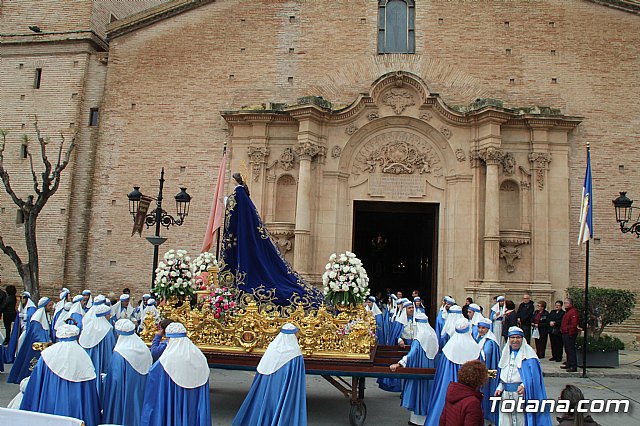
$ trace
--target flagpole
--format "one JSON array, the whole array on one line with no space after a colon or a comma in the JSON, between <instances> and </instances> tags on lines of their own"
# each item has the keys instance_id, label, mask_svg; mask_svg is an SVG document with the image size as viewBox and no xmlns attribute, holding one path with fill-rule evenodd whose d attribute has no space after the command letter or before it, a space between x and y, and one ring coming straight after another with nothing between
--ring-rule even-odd
<instances>
[{"instance_id":1,"label":"flagpole","mask_svg":"<svg viewBox=\"0 0 640 426\"><path fill-rule=\"evenodd\" d=\"M588 324L589 317L588 296L589 273L590 245L590 239L587 239L586 244L585 274L584 310L584 321L583 342L582 361L583 363L582 374L583 379L587 377L587 346ZM587 140L587 161L590 161L590 145ZM589 194L589 203L592 203L593 199L592 194ZM591 187L590 191L593 191L593 187ZM592 204L589 207L592 208ZM591 228L589 232L592 232Z\"/></svg>"},{"instance_id":2,"label":"flagpole","mask_svg":"<svg viewBox=\"0 0 640 426\"><path fill-rule=\"evenodd\" d=\"M219 260L220 250L220 234L222 227L221 225L221 227L217 229L216 246L216 250L215 254L216 260ZM227 148L227 144L225 140L223 151L223 158L226 153ZM225 169L225 173L226 175L226 171Z\"/></svg>"}]
</instances>

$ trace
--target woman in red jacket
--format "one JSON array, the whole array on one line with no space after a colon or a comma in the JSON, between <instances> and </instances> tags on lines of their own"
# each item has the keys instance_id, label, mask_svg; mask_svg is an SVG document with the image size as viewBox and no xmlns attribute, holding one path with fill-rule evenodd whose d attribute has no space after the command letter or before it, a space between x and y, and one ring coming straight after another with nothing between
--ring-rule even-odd
<instances>
[{"instance_id":1,"label":"woman in red jacket","mask_svg":"<svg viewBox=\"0 0 640 426\"><path fill-rule=\"evenodd\" d=\"M473 360L465 363L461 366L458 375L458 382L451 382L448 387L446 397L445 405L440 420L440 426L484 426L484 416L482 410L482 400L483 396L479 389L485 384L488 379L488 372L484 363L478 360Z\"/></svg>"}]
</instances>

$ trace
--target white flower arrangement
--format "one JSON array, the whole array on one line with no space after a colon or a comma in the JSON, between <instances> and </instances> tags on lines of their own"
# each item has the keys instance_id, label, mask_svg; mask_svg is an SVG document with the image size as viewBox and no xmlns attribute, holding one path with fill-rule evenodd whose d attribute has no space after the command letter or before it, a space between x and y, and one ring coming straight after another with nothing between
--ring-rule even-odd
<instances>
[{"instance_id":1,"label":"white flower arrangement","mask_svg":"<svg viewBox=\"0 0 640 426\"><path fill-rule=\"evenodd\" d=\"M194 294L195 276L192 270L190 258L185 250L175 250L171 249L164 255L164 259L158 265L156 271L155 286L153 290L161 299L166 300L173 296L181 300L192 297Z\"/></svg>"},{"instance_id":2,"label":"white flower arrangement","mask_svg":"<svg viewBox=\"0 0 640 426\"><path fill-rule=\"evenodd\" d=\"M192 273L197 276L204 272L208 272L209 268L213 266L218 266L216 258L213 253L207 252L203 252L197 257L192 261L191 265Z\"/></svg>"},{"instance_id":3,"label":"white flower arrangement","mask_svg":"<svg viewBox=\"0 0 640 426\"><path fill-rule=\"evenodd\" d=\"M369 295L369 279L360 259L358 259L354 253L348 251L338 255L334 253L329 257L329 262L325 267L325 271L322 277L323 281L325 299L335 305L343 304L350 305L348 304L356 305L364 302Z\"/></svg>"}]
</instances>

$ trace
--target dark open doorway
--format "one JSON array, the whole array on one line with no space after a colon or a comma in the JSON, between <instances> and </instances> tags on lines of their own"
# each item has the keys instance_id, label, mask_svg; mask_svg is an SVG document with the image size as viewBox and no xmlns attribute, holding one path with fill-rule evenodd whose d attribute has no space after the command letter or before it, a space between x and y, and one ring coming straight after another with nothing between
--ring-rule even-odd
<instances>
[{"instance_id":1,"label":"dark open doorway","mask_svg":"<svg viewBox=\"0 0 640 426\"><path fill-rule=\"evenodd\" d=\"M370 279L371 294L386 297L388 288L392 292L402 291L404 297L411 298L412 290L419 290L429 317L432 322L437 282L437 250L438 204L426 203L403 203L368 201L354 201L353 230L353 251L362 261Z\"/></svg>"}]
</instances>

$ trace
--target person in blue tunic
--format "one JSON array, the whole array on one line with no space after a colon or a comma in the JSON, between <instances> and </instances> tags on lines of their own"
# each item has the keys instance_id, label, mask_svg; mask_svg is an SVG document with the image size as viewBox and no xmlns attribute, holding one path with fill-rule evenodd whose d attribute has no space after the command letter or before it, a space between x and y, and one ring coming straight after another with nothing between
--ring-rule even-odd
<instances>
[{"instance_id":1,"label":"person in blue tunic","mask_svg":"<svg viewBox=\"0 0 640 426\"><path fill-rule=\"evenodd\" d=\"M415 312L418 313L426 313L424 306L422 304L422 299L418 296L417 295L414 299Z\"/></svg>"},{"instance_id":2,"label":"person in blue tunic","mask_svg":"<svg viewBox=\"0 0 640 426\"><path fill-rule=\"evenodd\" d=\"M70 311L73 304L72 302L66 302L62 310L59 314L55 324L54 324L53 328L55 334L59 326L66 324L66 322L70 317Z\"/></svg>"},{"instance_id":3,"label":"person in blue tunic","mask_svg":"<svg viewBox=\"0 0 640 426\"><path fill-rule=\"evenodd\" d=\"M71 417L84 421L86 426L97 426L100 422L100 407L96 387L96 376L91 360L83 348L79 346L77 341L79 333L78 327L68 324L62 324L56 332L57 342L43 351L31 375L23 396L20 409L37 412Z\"/></svg>"},{"instance_id":4,"label":"person in blue tunic","mask_svg":"<svg viewBox=\"0 0 640 426\"><path fill-rule=\"evenodd\" d=\"M298 329L292 323L286 323L282 327L280 332L267 348L258 365L256 374L248 394L232 422L233 426L307 426L305 368L303 358L296 335Z\"/></svg>"},{"instance_id":5,"label":"person in blue tunic","mask_svg":"<svg viewBox=\"0 0 640 426\"><path fill-rule=\"evenodd\" d=\"M445 400L448 386L450 382L456 382L458 371L461 365L468 361L479 359L480 347L473 339L471 335L469 321L461 316L455 324L454 335L450 339L442 350L442 355L439 359L436 369L431 396L429 403L429 411L425 425L430 426L438 426L440 417L445 404Z\"/></svg>"},{"instance_id":6,"label":"person in blue tunic","mask_svg":"<svg viewBox=\"0 0 640 426\"><path fill-rule=\"evenodd\" d=\"M365 308L372 313L376 322L376 338L379 344L386 344L387 335L388 323L385 322L383 314L376 302L375 296L369 296L365 304Z\"/></svg>"},{"instance_id":7,"label":"person in blue tunic","mask_svg":"<svg viewBox=\"0 0 640 426\"><path fill-rule=\"evenodd\" d=\"M59 295L59 301L55 303L54 312L52 323L52 327L55 331L55 325L59 317L63 313L64 307L70 296L70 292L67 288L63 288ZM55 341L55 332L53 335Z\"/></svg>"},{"instance_id":8,"label":"person in blue tunic","mask_svg":"<svg viewBox=\"0 0 640 426\"><path fill-rule=\"evenodd\" d=\"M211 415L209 391L209 369L206 358L200 350L187 336L186 328L180 322L174 322L166 327L166 336L169 340L167 347L158 360L150 368L145 389L141 421L141 426L211 426Z\"/></svg>"},{"instance_id":9,"label":"person in blue tunic","mask_svg":"<svg viewBox=\"0 0 640 426\"><path fill-rule=\"evenodd\" d=\"M504 348L499 363L498 376L500 380L494 396L500 396L503 401L507 399L514 400L524 399L526 406L528 401L536 400L541 401L547 399L546 391L540 363L535 351L524 339L524 333L521 328L513 326L508 329L508 337L509 341ZM551 420L549 411L542 411L519 413L513 410L515 412L500 412L499 419L499 425L536 426L551 426Z\"/></svg>"},{"instance_id":10,"label":"person in blue tunic","mask_svg":"<svg viewBox=\"0 0 640 426\"><path fill-rule=\"evenodd\" d=\"M104 295L99 295L94 298L91 306L86 312L82 318L83 326L81 327L86 328L87 324L96 318L96 310L100 305L106 306L106 299Z\"/></svg>"},{"instance_id":11,"label":"person in blue tunic","mask_svg":"<svg viewBox=\"0 0 640 426\"><path fill-rule=\"evenodd\" d=\"M505 342L502 336L502 322L504 315L506 311L505 302L505 296L498 296L496 299L496 303L492 306L489 318L492 322L492 326L491 330L496 337L501 350L503 349Z\"/></svg>"},{"instance_id":12,"label":"person in blue tunic","mask_svg":"<svg viewBox=\"0 0 640 426\"><path fill-rule=\"evenodd\" d=\"M85 314L82 304L83 299L83 295L76 295L72 301L72 306L69 312L69 318L73 319L73 320L82 334L83 324L83 318Z\"/></svg>"},{"instance_id":13,"label":"person in blue tunic","mask_svg":"<svg viewBox=\"0 0 640 426\"><path fill-rule=\"evenodd\" d=\"M30 375L30 370L32 359L38 359L40 356L40 352L33 349L32 344L38 342L52 342L50 323L50 319L54 308L54 303L48 297L44 297L39 300L38 308L31 318L30 324L25 334L25 338L23 343L18 351L7 381L9 383L19 384L21 380Z\"/></svg>"},{"instance_id":14,"label":"person in blue tunic","mask_svg":"<svg viewBox=\"0 0 640 426\"><path fill-rule=\"evenodd\" d=\"M109 368L114 347L116 343L112 326L109 320L111 309L105 305L99 305L95 310L95 318L84 327L79 339L79 344L86 350L92 361L95 369L97 378L96 383L98 392L99 400L103 401L103 395L102 374L106 374Z\"/></svg>"},{"instance_id":15,"label":"person in blue tunic","mask_svg":"<svg viewBox=\"0 0 640 426\"><path fill-rule=\"evenodd\" d=\"M500 350L497 338L491 330L492 321L487 318L483 318L479 320L477 325L478 333L477 341L481 349L480 354L480 360L484 362L488 370L497 370L500 357ZM481 390L483 397L482 406L485 419L495 425L498 423L498 411L491 411L491 403L490 399L495 393L498 383L498 377L488 380Z\"/></svg>"},{"instance_id":16,"label":"person in blue tunic","mask_svg":"<svg viewBox=\"0 0 640 426\"><path fill-rule=\"evenodd\" d=\"M390 366L391 371L396 371L398 367L413 368L435 368L435 357L439 350L437 337L434 330L429 324L427 316L423 313L415 313L416 330L414 339L409 353L405 356L397 363ZM409 425L424 425L428 411L428 406L433 380L426 380L409 379L404 381L401 400L401 405L411 411Z\"/></svg>"},{"instance_id":17,"label":"person in blue tunic","mask_svg":"<svg viewBox=\"0 0 640 426\"><path fill-rule=\"evenodd\" d=\"M440 349L444 348L449 339L453 337L456 333L456 325L459 319L463 319L469 321L462 315L462 308L457 305L452 305L449 309L445 323L443 327L439 336L440 342Z\"/></svg>"},{"instance_id":18,"label":"person in blue tunic","mask_svg":"<svg viewBox=\"0 0 640 426\"><path fill-rule=\"evenodd\" d=\"M137 321L134 315L134 309L130 301L130 295L125 293L120 296L118 302L114 304L111 308L111 320L113 324L121 319L129 319L137 325Z\"/></svg>"},{"instance_id":19,"label":"person in blue tunic","mask_svg":"<svg viewBox=\"0 0 640 426\"><path fill-rule=\"evenodd\" d=\"M437 315L435 325L435 332L439 339L441 339L442 331L446 322L448 315L449 310L451 306L455 305L455 300L449 296L445 296L443 299L442 304ZM442 348L442 345L439 346ZM441 341L438 343L442 343Z\"/></svg>"},{"instance_id":20,"label":"person in blue tunic","mask_svg":"<svg viewBox=\"0 0 640 426\"><path fill-rule=\"evenodd\" d=\"M481 312L480 306L472 302L468 307L467 314L472 327L472 336L477 342L478 332L478 321L484 317Z\"/></svg>"},{"instance_id":21,"label":"person in blue tunic","mask_svg":"<svg viewBox=\"0 0 640 426\"><path fill-rule=\"evenodd\" d=\"M82 292L83 299L81 303L83 310L85 313L91 308L92 304L92 294L90 290L86 289Z\"/></svg>"},{"instance_id":22,"label":"person in blue tunic","mask_svg":"<svg viewBox=\"0 0 640 426\"><path fill-rule=\"evenodd\" d=\"M413 339L415 325L413 320L414 314L414 306L412 302L405 299L400 306L401 310L394 321L390 324L388 341L389 345L398 345L402 347L411 346ZM402 379L387 377L382 377L377 379L377 383L380 389L390 392L402 392Z\"/></svg>"},{"instance_id":23,"label":"person in blue tunic","mask_svg":"<svg viewBox=\"0 0 640 426\"><path fill-rule=\"evenodd\" d=\"M104 390L103 415L103 423L116 424L126 426L139 426L142 415L143 400L148 373L152 363L151 353L146 345L135 332L135 325L129 319L121 319L116 322L115 327L116 332L119 336L111 359L111 363L106 378Z\"/></svg>"}]
</instances>

